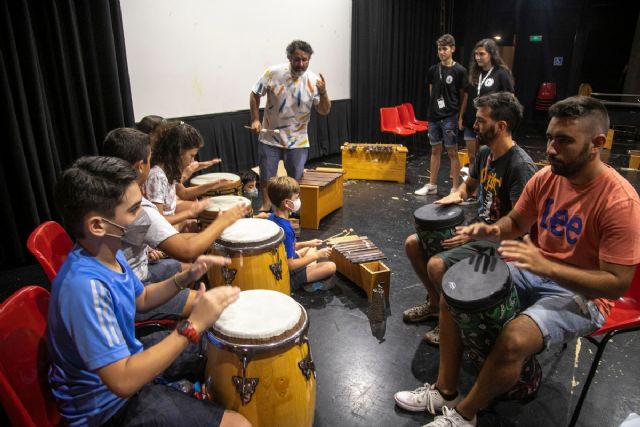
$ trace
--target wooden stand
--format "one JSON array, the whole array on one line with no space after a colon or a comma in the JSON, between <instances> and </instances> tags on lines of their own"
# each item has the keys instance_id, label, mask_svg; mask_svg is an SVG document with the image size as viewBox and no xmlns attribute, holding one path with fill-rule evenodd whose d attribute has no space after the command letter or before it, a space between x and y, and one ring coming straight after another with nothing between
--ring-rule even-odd
<instances>
[{"instance_id":1,"label":"wooden stand","mask_svg":"<svg viewBox=\"0 0 640 427\"><path fill-rule=\"evenodd\" d=\"M336 265L338 271L359 287L364 290L370 302L372 297L372 292L378 284L382 285L384 291L386 302L389 303L390 287L390 278L391 270L380 260L386 258L382 252L365 236L360 236L355 235L331 239L329 243L333 248L330 258ZM372 255L357 255L357 253L363 253L362 250L355 249L352 254L349 250L349 248L363 247Z\"/></svg>"},{"instance_id":2,"label":"wooden stand","mask_svg":"<svg viewBox=\"0 0 640 427\"><path fill-rule=\"evenodd\" d=\"M320 219L343 206L343 186L344 178L342 169L321 168L323 169L310 170L306 171L299 182L300 186L300 197L302 204L300 212L300 227L305 228L319 229Z\"/></svg>"},{"instance_id":3,"label":"wooden stand","mask_svg":"<svg viewBox=\"0 0 640 427\"><path fill-rule=\"evenodd\" d=\"M460 165L461 168L469 165L468 149L461 149L459 150L458 151L458 157Z\"/></svg>"},{"instance_id":4,"label":"wooden stand","mask_svg":"<svg viewBox=\"0 0 640 427\"><path fill-rule=\"evenodd\" d=\"M640 150L628 150L629 158L629 160L628 165L629 169L640 169Z\"/></svg>"},{"instance_id":5,"label":"wooden stand","mask_svg":"<svg viewBox=\"0 0 640 427\"><path fill-rule=\"evenodd\" d=\"M368 144L346 143L341 147L342 157L342 166L348 179L380 180L387 181L395 181L401 183L405 183L407 148L399 144Z\"/></svg>"}]
</instances>

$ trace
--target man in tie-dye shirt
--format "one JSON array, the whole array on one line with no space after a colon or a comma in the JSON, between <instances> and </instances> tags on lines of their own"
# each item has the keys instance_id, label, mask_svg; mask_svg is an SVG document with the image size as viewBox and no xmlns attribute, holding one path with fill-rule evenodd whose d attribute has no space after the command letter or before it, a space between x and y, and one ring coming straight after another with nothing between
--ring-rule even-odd
<instances>
[{"instance_id":1,"label":"man in tie-dye shirt","mask_svg":"<svg viewBox=\"0 0 640 427\"><path fill-rule=\"evenodd\" d=\"M259 135L259 161L262 196L262 210L269 210L271 204L266 193L266 187L269 179L277 175L278 161L283 160L287 174L297 180L303 175L304 167L308 155L309 141L307 129L313 105L317 112L324 115L329 113L331 106L323 76L307 70L313 50L309 44L300 40L295 40L287 46L287 57L290 62L269 67L253 87L250 96L251 126L252 131ZM260 98L267 94L267 101L262 124L259 119Z\"/></svg>"}]
</instances>

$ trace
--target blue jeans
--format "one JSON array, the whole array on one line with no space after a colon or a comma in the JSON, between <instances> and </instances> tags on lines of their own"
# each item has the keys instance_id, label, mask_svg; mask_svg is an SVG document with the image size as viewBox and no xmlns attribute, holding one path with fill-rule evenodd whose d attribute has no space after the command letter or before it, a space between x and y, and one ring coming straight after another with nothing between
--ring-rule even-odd
<instances>
[{"instance_id":1,"label":"blue jeans","mask_svg":"<svg viewBox=\"0 0 640 427\"><path fill-rule=\"evenodd\" d=\"M299 148L291 149L272 146L263 143L259 143L259 160L260 178L261 182L268 182L272 177L277 176L278 162L283 160L287 175L297 180L301 178L304 172L304 168L308 155L308 148Z\"/></svg>"},{"instance_id":2,"label":"blue jeans","mask_svg":"<svg viewBox=\"0 0 640 427\"><path fill-rule=\"evenodd\" d=\"M444 146L447 148L452 147L457 147L457 115L454 115L441 120L429 122L428 135L431 146L438 145L444 142Z\"/></svg>"},{"instance_id":3,"label":"blue jeans","mask_svg":"<svg viewBox=\"0 0 640 427\"><path fill-rule=\"evenodd\" d=\"M578 337L586 335L601 327L604 322L604 317L592 300L564 288L550 279L538 276L528 271L515 267L512 263L508 263L513 282L516 287L521 306L524 310L519 314L524 314L534 321L542 333L545 347L554 344L561 344L572 340Z\"/></svg>"}]
</instances>

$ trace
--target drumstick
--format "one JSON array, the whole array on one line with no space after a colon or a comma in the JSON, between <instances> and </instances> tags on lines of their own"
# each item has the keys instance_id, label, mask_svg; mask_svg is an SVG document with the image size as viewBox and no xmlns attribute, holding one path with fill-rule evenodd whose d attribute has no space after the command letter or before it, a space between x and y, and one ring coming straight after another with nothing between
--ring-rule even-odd
<instances>
[{"instance_id":1,"label":"drumstick","mask_svg":"<svg viewBox=\"0 0 640 427\"><path fill-rule=\"evenodd\" d=\"M260 130L260 133L272 132L279 135L280 131L279 129L264 129L264 128ZM252 130L250 129L253 129L249 126L244 126L244 128Z\"/></svg>"},{"instance_id":2,"label":"drumstick","mask_svg":"<svg viewBox=\"0 0 640 427\"><path fill-rule=\"evenodd\" d=\"M323 240L322 242L325 243L331 240L332 239L340 237L346 237L350 235L350 234L354 232L353 228L349 228L351 229L344 229L339 233L328 238Z\"/></svg>"}]
</instances>

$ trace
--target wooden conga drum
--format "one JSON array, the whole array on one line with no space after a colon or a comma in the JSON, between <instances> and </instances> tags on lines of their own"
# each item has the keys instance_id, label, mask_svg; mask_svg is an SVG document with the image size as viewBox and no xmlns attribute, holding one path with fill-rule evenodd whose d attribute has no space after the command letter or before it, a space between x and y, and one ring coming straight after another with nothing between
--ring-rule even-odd
<instances>
[{"instance_id":1,"label":"wooden conga drum","mask_svg":"<svg viewBox=\"0 0 640 427\"><path fill-rule=\"evenodd\" d=\"M449 310L458 326L465 349L472 362L480 369L506 323L516 317L520 311L520 304L516 288L513 284L507 264L499 258L485 255L474 255L455 264L445 273L442 282L442 293ZM541 378L541 368L533 356L523 366L519 382L502 397L523 400L534 395L539 386Z\"/></svg>"},{"instance_id":2,"label":"wooden conga drum","mask_svg":"<svg viewBox=\"0 0 640 427\"><path fill-rule=\"evenodd\" d=\"M198 218L203 229L216 219L220 212L223 212L239 204L242 204L250 209L245 217L252 217L253 213L250 200L242 196L230 195L223 196L212 197L209 204L206 209L201 212Z\"/></svg>"},{"instance_id":3,"label":"wooden conga drum","mask_svg":"<svg viewBox=\"0 0 640 427\"><path fill-rule=\"evenodd\" d=\"M231 173L207 173L192 178L190 181L190 186L196 186L218 181L223 179L232 181L217 189L208 191L203 195L208 196L233 195L242 196L242 184L239 176Z\"/></svg>"},{"instance_id":4,"label":"wooden conga drum","mask_svg":"<svg viewBox=\"0 0 640 427\"><path fill-rule=\"evenodd\" d=\"M455 235L455 227L463 224L464 220L464 213L461 207L454 205L428 204L414 211L414 218L417 235L422 247L426 254L430 257L444 250L442 246L442 241L450 238Z\"/></svg>"},{"instance_id":5,"label":"wooden conga drum","mask_svg":"<svg viewBox=\"0 0 640 427\"><path fill-rule=\"evenodd\" d=\"M305 309L290 297L279 292L264 290L241 291L239 299L228 307L207 334L208 344L207 378L211 378L213 397L227 409L237 411L246 417L254 427L288 426L311 427L314 419L316 388L315 369L307 336L309 322Z\"/></svg>"},{"instance_id":6,"label":"wooden conga drum","mask_svg":"<svg viewBox=\"0 0 640 427\"><path fill-rule=\"evenodd\" d=\"M227 256L231 258L233 264L224 267L216 266L212 267L208 274L209 281L212 286L231 285L239 287L243 290L258 289L269 289L290 295L290 276L284 244L284 231L274 222L266 219L252 218L242 218L227 228L212 246L210 253L214 255Z\"/></svg>"}]
</instances>

